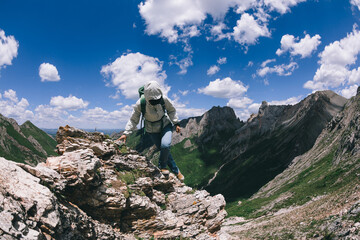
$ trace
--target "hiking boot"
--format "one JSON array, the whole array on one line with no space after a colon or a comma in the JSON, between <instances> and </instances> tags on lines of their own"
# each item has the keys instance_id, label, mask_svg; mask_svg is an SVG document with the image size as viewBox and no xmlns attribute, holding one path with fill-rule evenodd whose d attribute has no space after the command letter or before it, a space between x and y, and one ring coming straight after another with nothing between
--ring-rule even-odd
<instances>
[{"instance_id":1,"label":"hiking boot","mask_svg":"<svg viewBox=\"0 0 360 240\"><path fill-rule=\"evenodd\" d=\"M184 177L179 170L179 174L178 172L177 177L180 181L184 181Z\"/></svg>"},{"instance_id":2,"label":"hiking boot","mask_svg":"<svg viewBox=\"0 0 360 240\"><path fill-rule=\"evenodd\" d=\"M169 175L170 171L169 173L169 170L165 169L161 169L161 173L164 175Z\"/></svg>"}]
</instances>

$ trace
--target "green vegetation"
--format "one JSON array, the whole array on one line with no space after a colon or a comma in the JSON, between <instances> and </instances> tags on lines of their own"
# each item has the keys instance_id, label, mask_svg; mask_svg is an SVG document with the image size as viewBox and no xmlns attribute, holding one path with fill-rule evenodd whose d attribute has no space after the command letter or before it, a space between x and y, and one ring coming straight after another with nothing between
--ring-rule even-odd
<instances>
[{"instance_id":1,"label":"green vegetation","mask_svg":"<svg viewBox=\"0 0 360 240\"><path fill-rule=\"evenodd\" d=\"M341 190L345 185L352 183L356 179L358 180L355 174L358 169L355 169L354 166L338 166L334 167L333 164L334 153L332 152L312 165L297 176L294 180L283 187L269 197L250 199L239 199L236 201L228 203L226 209L230 216L242 216L248 218L255 218L265 214L267 210L260 211L260 208L270 203L284 193L292 193L289 197L275 204L270 211L274 211L294 205L301 205L309 201L314 197L322 195L326 193L330 193ZM241 206L237 205L238 200L242 200Z\"/></svg>"},{"instance_id":2,"label":"green vegetation","mask_svg":"<svg viewBox=\"0 0 360 240\"><path fill-rule=\"evenodd\" d=\"M47 134L45 132L38 128L29 121L26 122L20 126L21 130L26 137L27 137L31 136L35 138L46 152L48 156L54 156L58 155L55 151L57 143L54 139Z\"/></svg>"},{"instance_id":3,"label":"green vegetation","mask_svg":"<svg viewBox=\"0 0 360 240\"><path fill-rule=\"evenodd\" d=\"M123 182L127 185L130 185L135 183L136 179L141 177L145 177L146 175L145 173L137 169L130 171L117 171L117 178Z\"/></svg>"},{"instance_id":4,"label":"green vegetation","mask_svg":"<svg viewBox=\"0 0 360 240\"><path fill-rule=\"evenodd\" d=\"M0 128L7 130L3 140L2 138L3 146L0 146L0 156L13 161L23 163L30 162L28 163L36 164L40 161L45 159L49 155L57 155L54 150L56 147L56 141L46 134L46 133L39 129L30 122L28 121L23 124L20 128L20 133L14 128L13 124L8 121L5 118L0 121ZM46 154L38 150L30 140L27 139L31 136L41 145L41 147L45 150Z\"/></svg>"},{"instance_id":5,"label":"green vegetation","mask_svg":"<svg viewBox=\"0 0 360 240\"><path fill-rule=\"evenodd\" d=\"M210 179L219 168L222 164L221 159L219 152L215 147L207 149L200 150L196 145L194 139L190 139L190 140L194 146L193 148L184 148L184 143L189 139L184 139L183 141L171 147L171 153L183 175L185 176L185 184L192 187L199 188L206 185Z\"/></svg>"}]
</instances>

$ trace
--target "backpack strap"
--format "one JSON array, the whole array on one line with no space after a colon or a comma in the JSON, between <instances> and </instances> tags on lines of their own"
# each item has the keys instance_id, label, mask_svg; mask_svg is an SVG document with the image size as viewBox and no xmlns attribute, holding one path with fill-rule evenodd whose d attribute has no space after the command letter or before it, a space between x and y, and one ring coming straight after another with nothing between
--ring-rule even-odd
<instances>
[{"instance_id":1,"label":"backpack strap","mask_svg":"<svg viewBox=\"0 0 360 240\"><path fill-rule=\"evenodd\" d=\"M160 103L164 112L164 116L166 112L165 102L162 96L161 98L161 102Z\"/></svg>"},{"instance_id":2,"label":"backpack strap","mask_svg":"<svg viewBox=\"0 0 360 240\"><path fill-rule=\"evenodd\" d=\"M146 96L142 95L140 97L141 110L142 116L143 118L146 112L146 102L145 97Z\"/></svg>"}]
</instances>

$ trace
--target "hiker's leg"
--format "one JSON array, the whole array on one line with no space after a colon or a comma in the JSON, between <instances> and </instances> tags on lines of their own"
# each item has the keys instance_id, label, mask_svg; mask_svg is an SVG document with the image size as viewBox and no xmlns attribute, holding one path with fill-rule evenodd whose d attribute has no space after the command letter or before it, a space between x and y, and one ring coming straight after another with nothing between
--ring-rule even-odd
<instances>
[{"instance_id":1,"label":"hiker's leg","mask_svg":"<svg viewBox=\"0 0 360 240\"><path fill-rule=\"evenodd\" d=\"M170 152L171 141L172 137L172 127L173 126L169 125L163 129L163 135L161 139L161 154L163 158L166 162L167 164L170 168L170 170L176 174L178 174L179 170Z\"/></svg>"},{"instance_id":2,"label":"hiker's leg","mask_svg":"<svg viewBox=\"0 0 360 240\"><path fill-rule=\"evenodd\" d=\"M167 165L166 161L163 159L162 154L163 156L161 149L161 142L162 136L161 138L161 133L149 133L150 137L151 137L152 141L156 146L159 151L160 149L160 154L158 166L161 169L165 169Z\"/></svg>"}]
</instances>

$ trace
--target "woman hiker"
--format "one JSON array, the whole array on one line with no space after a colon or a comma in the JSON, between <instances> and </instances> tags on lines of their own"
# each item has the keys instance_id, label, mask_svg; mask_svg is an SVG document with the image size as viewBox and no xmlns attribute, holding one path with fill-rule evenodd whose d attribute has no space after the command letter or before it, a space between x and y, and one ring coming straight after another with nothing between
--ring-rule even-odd
<instances>
[{"instance_id":1,"label":"woman hiker","mask_svg":"<svg viewBox=\"0 0 360 240\"><path fill-rule=\"evenodd\" d=\"M145 130L150 136L153 142L160 151L159 164L158 164L161 171L164 175L168 175L169 171L165 168L168 166L173 173L177 176L179 180L183 181L184 177L177 166L170 152L173 124L176 126L176 132L179 133L180 131L179 121L176 112L176 110L171 102L167 97L163 95L160 85L155 81L149 81L144 87L144 92L145 102L143 99L143 107L141 101L141 97L136 103L132 115L126 125L124 133L118 140L126 142L127 135L129 135L136 127L140 120L142 113L145 120Z\"/></svg>"}]
</instances>

